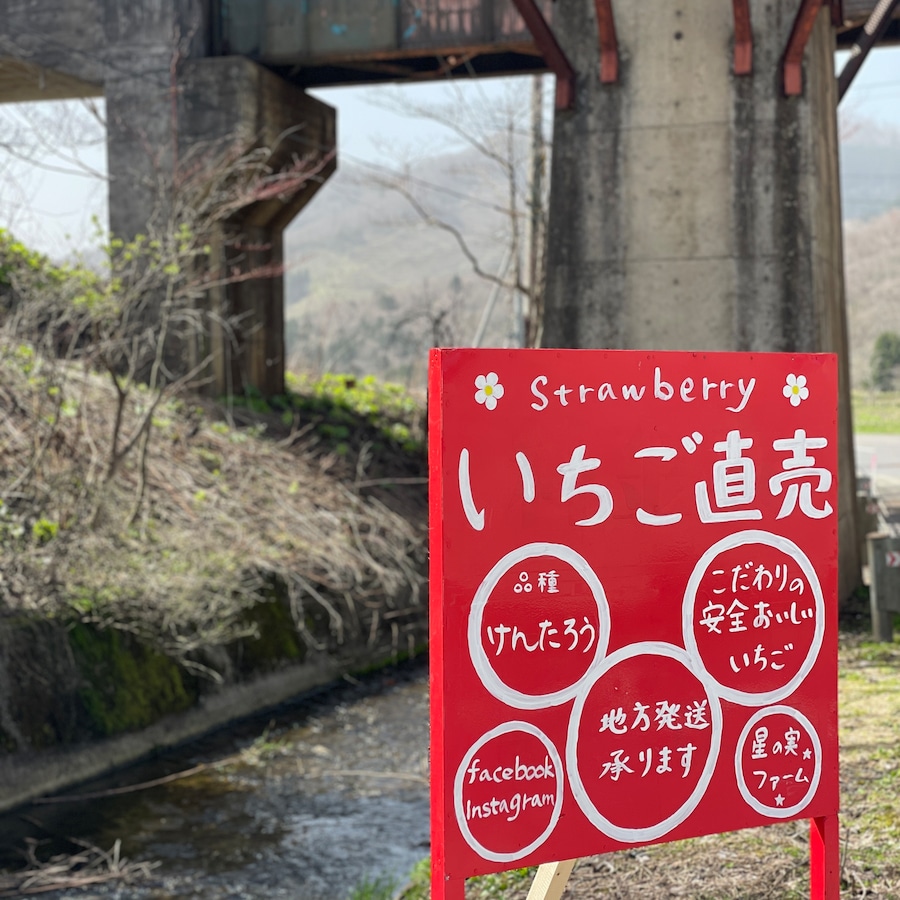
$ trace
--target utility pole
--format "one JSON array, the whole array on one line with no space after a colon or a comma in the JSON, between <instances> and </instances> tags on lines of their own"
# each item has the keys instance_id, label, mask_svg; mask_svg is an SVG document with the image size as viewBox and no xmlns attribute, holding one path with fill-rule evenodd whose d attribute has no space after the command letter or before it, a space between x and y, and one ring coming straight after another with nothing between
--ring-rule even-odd
<instances>
[{"instance_id":1,"label":"utility pole","mask_svg":"<svg viewBox=\"0 0 900 900\"><path fill-rule=\"evenodd\" d=\"M543 319L543 297L545 230L546 220L544 198L544 187L546 160L546 146L543 123L543 76L537 75L532 78L531 119L532 133L530 179L529 278L529 303L524 315L523 332L525 346L535 347L540 344Z\"/></svg>"}]
</instances>

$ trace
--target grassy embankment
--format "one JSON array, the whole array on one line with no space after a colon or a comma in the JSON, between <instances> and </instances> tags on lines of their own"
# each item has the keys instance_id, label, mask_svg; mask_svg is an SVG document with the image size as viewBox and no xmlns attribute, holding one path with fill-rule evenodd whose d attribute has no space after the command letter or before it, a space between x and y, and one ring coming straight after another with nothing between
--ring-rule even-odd
<instances>
[{"instance_id":1,"label":"grassy embankment","mask_svg":"<svg viewBox=\"0 0 900 900\"><path fill-rule=\"evenodd\" d=\"M56 264L0 231L0 753L32 750L146 726L163 714L184 709L218 684L238 682L321 651L362 660L407 652L422 638L425 549L424 430L420 408L401 392L341 376L303 384L266 403L248 396L218 404L197 399L212 382L216 356L241 348L219 337L245 332L247 322L201 300L212 285L269 276L267 268L221 270L203 236L216 230L236 197L270 196L272 174L255 154L225 159L213 182L183 183L176 227L105 246L100 270L75 263Z\"/></svg>"},{"instance_id":2,"label":"grassy embankment","mask_svg":"<svg viewBox=\"0 0 900 900\"><path fill-rule=\"evenodd\" d=\"M6 647L5 683L18 685L0 710L0 753L42 748L144 727L166 713L184 710L218 683L236 681L304 659L311 650L342 654L349 646L403 656L421 642L425 618L420 598L425 558L424 454L421 409L397 389L341 377L293 382L294 391L269 403L243 400L224 405L166 396L154 407L142 439L112 465L117 450L140 433L153 394L136 386L122 405L108 378L36 353L29 344L0 338L0 627ZM28 680L36 663L44 675Z\"/></svg>"}]
</instances>

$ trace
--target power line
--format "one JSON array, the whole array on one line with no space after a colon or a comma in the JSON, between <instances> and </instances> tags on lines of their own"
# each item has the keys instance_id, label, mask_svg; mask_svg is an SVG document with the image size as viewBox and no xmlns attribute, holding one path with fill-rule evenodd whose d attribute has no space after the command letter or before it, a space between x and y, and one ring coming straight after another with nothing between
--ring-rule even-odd
<instances>
[{"instance_id":1,"label":"power line","mask_svg":"<svg viewBox=\"0 0 900 900\"><path fill-rule=\"evenodd\" d=\"M853 85L853 89L858 92L888 87L893 88L900 88L900 80L892 80L867 84L866 83Z\"/></svg>"}]
</instances>

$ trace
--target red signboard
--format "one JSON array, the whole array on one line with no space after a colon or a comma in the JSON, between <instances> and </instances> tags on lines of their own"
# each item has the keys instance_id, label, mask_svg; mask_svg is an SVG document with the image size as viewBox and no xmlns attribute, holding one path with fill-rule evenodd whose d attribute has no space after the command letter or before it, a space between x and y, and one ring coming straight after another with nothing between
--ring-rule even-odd
<instances>
[{"instance_id":1,"label":"red signboard","mask_svg":"<svg viewBox=\"0 0 900 900\"><path fill-rule=\"evenodd\" d=\"M466 876L791 819L833 817L838 809L836 625L837 549L837 373L833 355L536 350L434 350L430 376L431 493L432 819L433 897L461 897Z\"/></svg>"}]
</instances>

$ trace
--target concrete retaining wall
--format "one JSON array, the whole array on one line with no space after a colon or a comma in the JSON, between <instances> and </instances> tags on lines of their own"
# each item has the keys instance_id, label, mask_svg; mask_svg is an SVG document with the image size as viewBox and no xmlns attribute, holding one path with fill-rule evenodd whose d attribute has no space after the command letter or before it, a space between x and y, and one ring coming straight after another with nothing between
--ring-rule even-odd
<instances>
[{"instance_id":1,"label":"concrete retaining wall","mask_svg":"<svg viewBox=\"0 0 900 900\"><path fill-rule=\"evenodd\" d=\"M223 684L215 684L120 631L103 631L78 623L66 624L22 617L0 621L0 813L103 774L324 685L346 674L382 666L423 647L427 639L427 602L408 610L398 631L398 619L355 642L337 645L330 639L325 650L309 650L280 613L259 618L266 623L255 641L244 639L217 651L219 668L227 673Z\"/></svg>"}]
</instances>

